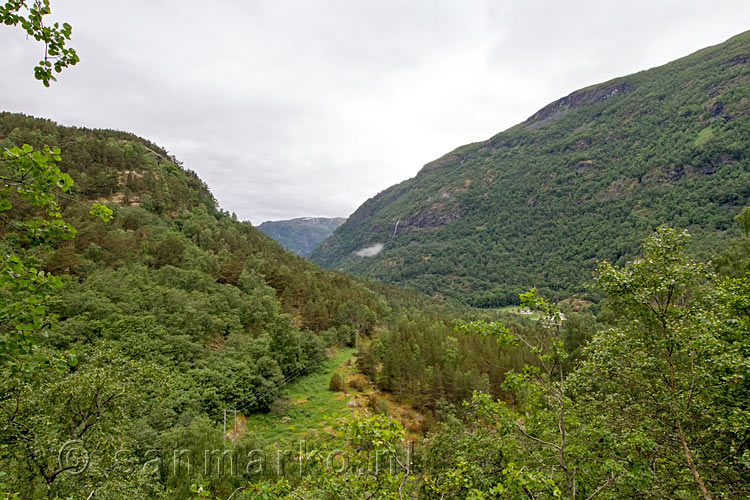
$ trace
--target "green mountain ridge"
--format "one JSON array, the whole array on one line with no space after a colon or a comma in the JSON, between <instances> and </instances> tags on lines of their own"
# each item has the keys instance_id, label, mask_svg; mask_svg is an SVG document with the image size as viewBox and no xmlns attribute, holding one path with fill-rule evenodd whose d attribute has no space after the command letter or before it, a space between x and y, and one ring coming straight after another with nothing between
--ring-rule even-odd
<instances>
[{"instance_id":1,"label":"green mountain ridge","mask_svg":"<svg viewBox=\"0 0 750 500\"><path fill-rule=\"evenodd\" d=\"M715 238L694 238L705 243L696 250L704 254L716 249L733 234L732 219L750 196L750 31L714 47L707 48L669 64L581 89L542 108L525 121L485 141L463 146L428 164L413 178L389 188L369 200L312 253L311 258L325 267L345 270L435 294L446 294L479 306L498 306L516 302L518 292L535 285L552 298L585 292L584 284L601 258L621 263L634 256L641 239L655 226L666 223Z\"/></svg>"},{"instance_id":2,"label":"green mountain ridge","mask_svg":"<svg viewBox=\"0 0 750 500\"><path fill-rule=\"evenodd\" d=\"M332 218L318 217L302 217L288 220L266 221L257 226L257 228L272 237L288 250L292 251L298 255L305 257L310 255L318 245L347 219L343 217Z\"/></svg>"}]
</instances>

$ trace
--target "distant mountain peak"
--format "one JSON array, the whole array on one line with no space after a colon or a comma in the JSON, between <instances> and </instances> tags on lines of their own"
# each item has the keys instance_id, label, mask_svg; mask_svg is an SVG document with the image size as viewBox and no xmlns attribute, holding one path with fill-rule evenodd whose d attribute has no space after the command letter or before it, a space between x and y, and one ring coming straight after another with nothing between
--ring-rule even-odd
<instances>
[{"instance_id":1,"label":"distant mountain peak","mask_svg":"<svg viewBox=\"0 0 750 500\"><path fill-rule=\"evenodd\" d=\"M342 217L335 218L317 217L302 217L294 219L275 221L266 221L259 225L259 229L276 240L289 250L302 256L308 256L327 237L347 219Z\"/></svg>"}]
</instances>

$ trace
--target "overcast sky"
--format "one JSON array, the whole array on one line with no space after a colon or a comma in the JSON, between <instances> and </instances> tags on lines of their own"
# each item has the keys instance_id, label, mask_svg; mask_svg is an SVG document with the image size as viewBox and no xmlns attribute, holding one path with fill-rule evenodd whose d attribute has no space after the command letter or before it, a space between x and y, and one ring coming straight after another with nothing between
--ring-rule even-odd
<instances>
[{"instance_id":1,"label":"overcast sky","mask_svg":"<svg viewBox=\"0 0 750 500\"><path fill-rule=\"evenodd\" d=\"M0 109L50 118L67 125L121 129L136 133L164 147L205 180L223 208L253 222L305 216L347 216L369 197L393 184L414 176L422 165L463 144L483 140L523 120L548 103L579 88L668 62L750 29L750 0L594 0L590 1L394 0L246 0L242 1L154 0L52 0L53 18L73 24L73 44L82 62L62 73L50 90L33 81L33 69L42 49L19 30L0 26Z\"/></svg>"}]
</instances>

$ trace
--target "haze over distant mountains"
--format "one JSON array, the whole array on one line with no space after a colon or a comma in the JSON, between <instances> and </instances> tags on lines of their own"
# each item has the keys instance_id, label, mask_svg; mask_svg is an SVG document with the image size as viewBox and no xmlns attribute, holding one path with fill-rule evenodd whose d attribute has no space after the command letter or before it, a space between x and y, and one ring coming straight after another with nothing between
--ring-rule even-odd
<instances>
[{"instance_id":1,"label":"haze over distant mountains","mask_svg":"<svg viewBox=\"0 0 750 500\"><path fill-rule=\"evenodd\" d=\"M334 218L314 217L303 217L289 220L273 221L267 221L260 224L258 228L279 242L287 249L301 256L309 256L316 247L347 219L343 217Z\"/></svg>"},{"instance_id":2,"label":"haze over distant mountains","mask_svg":"<svg viewBox=\"0 0 750 500\"><path fill-rule=\"evenodd\" d=\"M529 119L485 141L463 146L428 164L415 177L391 187L366 202L310 256L323 266L354 272L431 293L447 294L479 306L495 306L515 302L519 292L533 285L555 298L586 290L583 285L602 258L622 263L637 253L641 239L657 225L667 223L702 235L700 251L706 253L720 247L735 229L732 220L750 197L750 31L666 65L578 90L541 109Z\"/></svg>"}]
</instances>

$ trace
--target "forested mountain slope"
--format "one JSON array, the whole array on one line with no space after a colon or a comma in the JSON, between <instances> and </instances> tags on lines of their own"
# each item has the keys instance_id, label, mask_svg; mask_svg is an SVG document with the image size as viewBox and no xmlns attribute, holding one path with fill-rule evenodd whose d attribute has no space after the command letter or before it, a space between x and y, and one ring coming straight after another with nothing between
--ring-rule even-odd
<instances>
[{"instance_id":1,"label":"forested mountain slope","mask_svg":"<svg viewBox=\"0 0 750 500\"><path fill-rule=\"evenodd\" d=\"M582 285L601 258L621 263L633 256L640 240L657 225L665 223L690 229L705 252L718 248L732 233L732 219L750 196L750 31L717 45L660 67L582 89L548 105L523 122L483 142L466 145L425 166L414 178L393 186L367 201L310 256L326 267L346 270L428 292L452 295L479 306L503 305L517 300L518 292L535 285L547 295L558 298L583 290Z\"/></svg>"},{"instance_id":2,"label":"forested mountain slope","mask_svg":"<svg viewBox=\"0 0 750 500\"><path fill-rule=\"evenodd\" d=\"M257 226L260 230L272 237L286 248L301 256L309 256L316 247L347 219L345 218L302 217L289 220L271 221L266 221Z\"/></svg>"},{"instance_id":3,"label":"forested mountain slope","mask_svg":"<svg viewBox=\"0 0 750 500\"><path fill-rule=\"evenodd\" d=\"M46 215L19 194L39 179L14 170L21 160L0 160L0 177L5 185L0 223L0 249L6 259L16 259L28 268L61 276L61 285L39 300L32 297L36 284L19 291L5 281L0 291L3 350L0 433L5 452L0 457L3 480L29 493L24 498L52 497L50 487L66 498L85 485L75 477L54 474L58 463L52 454L69 439L83 439L93 458L90 468L103 498L121 498L107 488L135 489L144 479L117 472L101 479L96 471L112 469L110 448L137 450L162 447L170 439L193 444L207 435L216 436L223 409L245 412L266 410L286 383L315 369L326 356L326 348L353 344L358 329L364 336L394 311L410 292L389 291L390 299L351 277L326 270L287 251L256 228L219 209L205 184L164 150L130 133L59 126L52 121L0 112L0 151L27 143L38 150L47 144L61 147L59 167L75 181L69 191L57 193L63 219L77 230L76 238L56 239L48 246L27 237L38 226L34 219ZM18 330L34 340L33 357L12 364L16 351L7 350L9 334ZM91 201L106 203L115 213L109 223L90 215ZM33 325L16 325L11 319L27 308L40 319ZM14 365L33 371L33 377L10 376ZM24 429L36 428L32 439ZM190 482L175 487L188 489Z\"/></svg>"},{"instance_id":4,"label":"forested mountain slope","mask_svg":"<svg viewBox=\"0 0 750 500\"><path fill-rule=\"evenodd\" d=\"M38 148L45 144L61 145L60 168L74 179L73 187L61 200L64 215L78 230L76 238L60 244L51 255L45 256L44 268L58 274L69 273L80 281L103 269L118 270L133 265L164 273L164 268L195 271L201 274L193 283L185 282L183 286L194 287L204 278L218 285L241 287L241 276L250 274L255 281L272 291L278 306L301 328L318 331L330 327L340 304L352 300L377 310L380 306L377 295L347 276L327 271L285 250L272 239L247 223L220 209L208 188L192 171L183 168L178 160L148 141L129 133L107 130L94 130L60 126L51 121L9 113L0 113L0 148L26 143ZM88 215L88 201L103 201L116 211L112 224L99 223ZM24 218L23 206L19 204L19 217Z\"/></svg>"}]
</instances>

